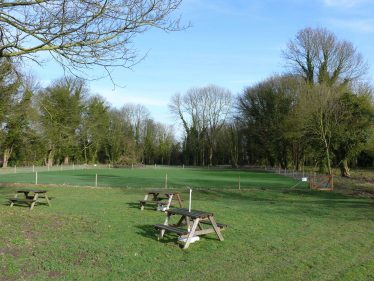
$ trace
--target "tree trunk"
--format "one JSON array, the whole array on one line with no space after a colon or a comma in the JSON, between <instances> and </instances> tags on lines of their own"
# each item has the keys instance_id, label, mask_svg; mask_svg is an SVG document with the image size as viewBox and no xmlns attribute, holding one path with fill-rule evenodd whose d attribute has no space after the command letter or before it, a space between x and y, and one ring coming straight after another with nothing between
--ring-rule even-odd
<instances>
[{"instance_id":1,"label":"tree trunk","mask_svg":"<svg viewBox=\"0 0 374 281\"><path fill-rule=\"evenodd\" d=\"M64 165L69 165L69 156L65 156L64 159Z\"/></svg>"},{"instance_id":2,"label":"tree trunk","mask_svg":"<svg viewBox=\"0 0 374 281\"><path fill-rule=\"evenodd\" d=\"M344 177L348 177L352 176L350 174L350 170L348 166L348 162L347 159L343 159L340 163L339 167L340 167L341 176Z\"/></svg>"},{"instance_id":3,"label":"tree trunk","mask_svg":"<svg viewBox=\"0 0 374 281\"><path fill-rule=\"evenodd\" d=\"M54 150L53 148L50 148L47 153L48 157L47 155L47 166L51 167L53 166Z\"/></svg>"},{"instance_id":4,"label":"tree trunk","mask_svg":"<svg viewBox=\"0 0 374 281\"><path fill-rule=\"evenodd\" d=\"M209 165L212 166L213 151L213 147L211 146L210 145L209 152Z\"/></svg>"},{"instance_id":5,"label":"tree trunk","mask_svg":"<svg viewBox=\"0 0 374 281\"><path fill-rule=\"evenodd\" d=\"M332 175L331 162L330 156L330 152L328 147L326 147L326 156L327 166L328 174L331 175Z\"/></svg>"},{"instance_id":6,"label":"tree trunk","mask_svg":"<svg viewBox=\"0 0 374 281\"><path fill-rule=\"evenodd\" d=\"M9 147L11 148L6 148L4 149L3 162L3 166L1 167L6 168L7 168L8 164L8 161L11 155L13 147Z\"/></svg>"}]
</instances>

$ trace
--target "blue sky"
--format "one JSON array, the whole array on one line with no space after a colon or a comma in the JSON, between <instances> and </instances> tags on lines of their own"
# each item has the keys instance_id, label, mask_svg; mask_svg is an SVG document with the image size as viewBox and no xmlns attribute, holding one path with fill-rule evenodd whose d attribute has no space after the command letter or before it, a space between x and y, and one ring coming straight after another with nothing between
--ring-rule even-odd
<instances>
[{"instance_id":1,"label":"blue sky","mask_svg":"<svg viewBox=\"0 0 374 281\"><path fill-rule=\"evenodd\" d=\"M119 69L113 73L113 79L124 87L116 87L113 91L113 85L109 78L88 83L92 92L102 95L115 107L120 107L126 103L141 103L147 107L155 120L172 125L176 121L170 116L167 106L171 96L177 92L184 93L190 88L214 84L227 88L234 94L239 94L243 89L276 73L285 72L284 63L281 53L290 39L294 38L298 31L306 27L324 27L335 33L338 37L352 42L367 61L370 67L368 79L374 83L374 1L369 0L185 0L179 11L185 23L191 22L192 27L184 31L168 33L158 30L151 30L134 38L134 46L138 51L140 56L147 54L144 60L130 70ZM50 62L41 67L29 64L29 69L45 84L62 76L63 72L55 63Z\"/></svg>"}]
</instances>

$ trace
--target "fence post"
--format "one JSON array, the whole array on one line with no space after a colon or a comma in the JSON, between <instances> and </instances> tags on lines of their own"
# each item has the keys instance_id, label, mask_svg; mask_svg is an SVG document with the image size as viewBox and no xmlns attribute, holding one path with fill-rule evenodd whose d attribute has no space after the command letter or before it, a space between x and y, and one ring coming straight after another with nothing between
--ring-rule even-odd
<instances>
[{"instance_id":1,"label":"fence post","mask_svg":"<svg viewBox=\"0 0 374 281\"><path fill-rule=\"evenodd\" d=\"M98 176L96 172L95 183L95 187L97 187L98 183Z\"/></svg>"},{"instance_id":2,"label":"fence post","mask_svg":"<svg viewBox=\"0 0 374 281\"><path fill-rule=\"evenodd\" d=\"M17 169L15 164L14 169L14 173L16 174L17 173Z\"/></svg>"},{"instance_id":3,"label":"fence post","mask_svg":"<svg viewBox=\"0 0 374 281\"><path fill-rule=\"evenodd\" d=\"M167 183L168 179L167 174L166 172L165 181L165 189L167 189Z\"/></svg>"},{"instance_id":4,"label":"fence post","mask_svg":"<svg viewBox=\"0 0 374 281\"><path fill-rule=\"evenodd\" d=\"M38 172L35 172L35 183L37 186L38 182Z\"/></svg>"}]
</instances>

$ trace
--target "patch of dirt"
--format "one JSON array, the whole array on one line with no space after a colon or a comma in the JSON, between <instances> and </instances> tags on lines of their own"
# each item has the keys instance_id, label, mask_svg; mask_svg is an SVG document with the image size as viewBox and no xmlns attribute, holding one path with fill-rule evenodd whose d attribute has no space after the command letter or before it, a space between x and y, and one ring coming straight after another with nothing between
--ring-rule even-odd
<instances>
[{"instance_id":1,"label":"patch of dirt","mask_svg":"<svg viewBox=\"0 0 374 281\"><path fill-rule=\"evenodd\" d=\"M19 257L21 254L21 250L19 249L6 246L7 247L0 248L0 255L9 255L15 258Z\"/></svg>"},{"instance_id":2,"label":"patch of dirt","mask_svg":"<svg viewBox=\"0 0 374 281\"><path fill-rule=\"evenodd\" d=\"M48 275L49 278L56 278L60 276L61 274L59 272L55 271L49 271L47 275Z\"/></svg>"}]
</instances>

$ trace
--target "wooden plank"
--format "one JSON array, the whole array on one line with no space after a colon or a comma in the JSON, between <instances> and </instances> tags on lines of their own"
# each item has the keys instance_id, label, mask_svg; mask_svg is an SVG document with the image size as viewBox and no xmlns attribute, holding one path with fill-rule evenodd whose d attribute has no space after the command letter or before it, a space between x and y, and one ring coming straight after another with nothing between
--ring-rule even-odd
<instances>
[{"instance_id":1,"label":"wooden plank","mask_svg":"<svg viewBox=\"0 0 374 281\"><path fill-rule=\"evenodd\" d=\"M220 223L216 223L216 224L222 231L225 227L226 229L228 225ZM200 221L201 224L213 225L212 224L210 221Z\"/></svg>"},{"instance_id":2,"label":"wooden plank","mask_svg":"<svg viewBox=\"0 0 374 281\"><path fill-rule=\"evenodd\" d=\"M191 240L194 235L198 224L199 224L199 220L201 219L197 218L196 218L193 223L192 227L187 237L186 243L185 244L183 248L183 249L187 249L189 246L191 242Z\"/></svg>"},{"instance_id":3,"label":"wooden plank","mask_svg":"<svg viewBox=\"0 0 374 281\"><path fill-rule=\"evenodd\" d=\"M217 235L220 240L220 241L224 241L224 239L220 231L220 229L217 225L213 216L209 216L209 219L212 224L213 227Z\"/></svg>"},{"instance_id":4,"label":"wooden plank","mask_svg":"<svg viewBox=\"0 0 374 281\"><path fill-rule=\"evenodd\" d=\"M174 208L167 211L168 212L174 214L176 214L192 218L193 219L198 218L203 219L213 215L213 213L209 212L194 210L193 209L190 213L188 209L182 208Z\"/></svg>"},{"instance_id":5,"label":"wooden plank","mask_svg":"<svg viewBox=\"0 0 374 281\"><path fill-rule=\"evenodd\" d=\"M160 224L156 224L155 226L154 224L154 227L161 230L165 230L167 231L176 233L180 235L183 235L188 233L188 230L167 225Z\"/></svg>"}]
</instances>

